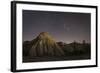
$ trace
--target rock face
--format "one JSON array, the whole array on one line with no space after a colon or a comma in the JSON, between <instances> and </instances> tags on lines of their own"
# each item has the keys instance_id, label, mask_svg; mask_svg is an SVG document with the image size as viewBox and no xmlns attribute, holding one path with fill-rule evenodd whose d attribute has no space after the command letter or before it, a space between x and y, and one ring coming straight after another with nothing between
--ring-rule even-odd
<instances>
[{"instance_id":1,"label":"rock face","mask_svg":"<svg viewBox=\"0 0 100 73\"><path fill-rule=\"evenodd\" d=\"M29 56L33 57L36 56L63 56L64 54L64 52L55 41L49 34L50 33L45 32L41 32L35 39L31 41L32 46L31 47L29 51Z\"/></svg>"}]
</instances>

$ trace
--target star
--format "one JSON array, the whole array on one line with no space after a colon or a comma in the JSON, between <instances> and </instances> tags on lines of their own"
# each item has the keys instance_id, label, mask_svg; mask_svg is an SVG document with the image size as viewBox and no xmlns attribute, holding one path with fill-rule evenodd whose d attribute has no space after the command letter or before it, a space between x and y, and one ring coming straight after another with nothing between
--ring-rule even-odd
<instances>
[{"instance_id":1,"label":"star","mask_svg":"<svg viewBox=\"0 0 100 73\"><path fill-rule=\"evenodd\" d=\"M68 31L70 30L70 27L65 24L64 25L64 29Z\"/></svg>"}]
</instances>

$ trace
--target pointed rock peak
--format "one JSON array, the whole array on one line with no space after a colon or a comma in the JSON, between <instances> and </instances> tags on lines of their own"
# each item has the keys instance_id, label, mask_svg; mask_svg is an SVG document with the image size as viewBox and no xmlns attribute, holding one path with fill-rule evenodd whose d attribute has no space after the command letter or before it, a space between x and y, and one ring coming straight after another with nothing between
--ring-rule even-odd
<instances>
[{"instance_id":1,"label":"pointed rock peak","mask_svg":"<svg viewBox=\"0 0 100 73\"><path fill-rule=\"evenodd\" d=\"M38 37L38 38L43 39L48 39L46 38L50 39L53 39L48 32L41 32Z\"/></svg>"},{"instance_id":2,"label":"pointed rock peak","mask_svg":"<svg viewBox=\"0 0 100 73\"><path fill-rule=\"evenodd\" d=\"M48 32L42 32L38 35L41 36L50 36Z\"/></svg>"},{"instance_id":3,"label":"pointed rock peak","mask_svg":"<svg viewBox=\"0 0 100 73\"><path fill-rule=\"evenodd\" d=\"M50 33L46 32L41 32L40 35L48 35Z\"/></svg>"}]
</instances>

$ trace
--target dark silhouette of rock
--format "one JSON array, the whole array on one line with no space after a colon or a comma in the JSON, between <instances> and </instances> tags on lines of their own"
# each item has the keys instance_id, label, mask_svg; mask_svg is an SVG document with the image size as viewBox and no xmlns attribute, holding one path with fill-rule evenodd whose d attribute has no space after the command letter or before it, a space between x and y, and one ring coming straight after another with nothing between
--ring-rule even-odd
<instances>
[{"instance_id":1,"label":"dark silhouette of rock","mask_svg":"<svg viewBox=\"0 0 100 73\"><path fill-rule=\"evenodd\" d=\"M62 48L66 45L68 45L66 43L62 42L57 42L58 45Z\"/></svg>"}]
</instances>

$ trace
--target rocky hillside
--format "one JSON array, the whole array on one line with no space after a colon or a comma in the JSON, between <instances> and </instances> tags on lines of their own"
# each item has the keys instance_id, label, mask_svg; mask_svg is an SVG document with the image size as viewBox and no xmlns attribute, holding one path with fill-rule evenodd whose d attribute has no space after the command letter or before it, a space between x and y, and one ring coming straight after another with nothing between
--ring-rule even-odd
<instances>
[{"instance_id":1,"label":"rocky hillside","mask_svg":"<svg viewBox=\"0 0 100 73\"><path fill-rule=\"evenodd\" d=\"M62 51L62 47L61 49L60 47L49 33L45 32L41 32L36 38L31 41L28 41L24 42L23 46L24 44L24 55L27 55L32 57L37 56L64 56L65 55L63 49Z\"/></svg>"}]
</instances>

